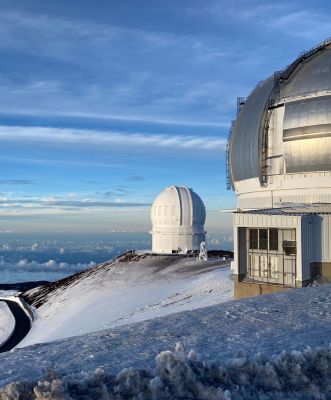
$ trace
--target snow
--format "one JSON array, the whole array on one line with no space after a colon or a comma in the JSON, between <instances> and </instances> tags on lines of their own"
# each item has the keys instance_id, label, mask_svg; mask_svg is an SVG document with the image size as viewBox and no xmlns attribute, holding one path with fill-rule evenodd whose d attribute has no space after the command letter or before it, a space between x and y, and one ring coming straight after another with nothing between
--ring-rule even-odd
<instances>
[{"instance_id":1,"label":"snow","mask_svg":"<svg viewBox=\"0 0 331 400\"><path fill-rule=\"evenodd\" d=\"M24 299L32 299L41 306L34 310L35 321L31 331L19 348L0 355L0 398L6 400L59 399L234 399L329 399L331 391L331 285L317 286L236 301L232 300L232 275L228 263L218 261L199 262L191 258L157 258L150 256L124 261L112 261L56 284L48 290L36 288L27 292Z\"/></svg>"},{"instance_id":2,"label":"snow","mask_svg":"<svg viewBox=\"0 0 331 400\"><path fill-rule=\"evenodd\" d=\"M6 341L11 334L15 326L15 320L6 303L0 301L0 344Z\"/></svg>"},{"instance_id":3,"label":"snow","mask_svg":"<svg viewBox=\"0 0 331 400\"><path fill-rule=\"evenodd\" d=\"M164 399L180 398L219 399L329 399L331 391L331 285L320 286L287 291L270 295L219 304L213 306L187 311L54 342L25 347L0 356L0 388L12 383L0 392L0 398L15 400L24 392L26 399L88 398L93 399L109 398Z\"/></svg>"},{"instance_id":4,"label":"snow","mask_svg":"<svg viewBox=\"0 0 331 400\"><path fill-rule=\"evenodd\" d=\"M54 340L150 319L179 311L195 309L227 301L233 299L233 288L232 273L229 267L229 263L217 259L206 261L198 261L192 258L162 257L157 258L150 256L137 261L116 262L103 268L98 268L95 273L85 276L72 282L69 286L61 287L49 295L45 304L35 310L35 321L31 331L19 346L24 346ZM34 293L40 289L34 289L30 292Z\"/></svg>"},{"instance_id":5,"label":"snow","mask_svg":"<svg viewBox=\"0 0 331 400\"><path fill-rule=\"evenodd\" d=\"M7 298L18 293L16 290L0 290L0 298Z\"/></svg>"},{"instance_id":6,"label":"snow","mask_svg":"<svg viewBox=\"0 0 331 400\"><path fill-rule=\"evenodd\" d=\"M207 361L201 361L197 359L197 355L192 351L187 354L183 351L182 346L177 345L175 351L164 351L157 355L155 369L149 371L130 368L124 369L115 376L107 375L103 368L97 368L90 377L77 380L68 380L57 376L55 372L49 371L46 377L41 381L14 383L8 385L0 391L1 398L5 400L38 399L58 400L63 399L128 399L152 400L165 399L200 399L213 400L222 399L232 400L267 399L272 400L289 399L328 399L331 391L331 347L326 347L313 350L309 348L301 352L283 352L278 355L267 358L258 355L249 361L243 353L239 353L225 364L212 364Z\"/></svg>"}]
</instances>

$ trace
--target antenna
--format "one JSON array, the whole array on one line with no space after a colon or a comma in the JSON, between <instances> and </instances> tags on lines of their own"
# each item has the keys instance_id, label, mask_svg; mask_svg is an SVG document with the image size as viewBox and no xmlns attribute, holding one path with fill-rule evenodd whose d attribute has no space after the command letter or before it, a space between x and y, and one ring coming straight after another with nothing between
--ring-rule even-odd
<instances>
[{"instance_id":1,"label":"antenna","mask_svg":"<svg viewBox=\"0 0 331 400\"><path fill-rule=\"evenodd\" d=\"M205 241L202 241L200 244L200 250L198 259L201 261L207 261L208 259L207 246Z\"/></svg>"}]
</instances>

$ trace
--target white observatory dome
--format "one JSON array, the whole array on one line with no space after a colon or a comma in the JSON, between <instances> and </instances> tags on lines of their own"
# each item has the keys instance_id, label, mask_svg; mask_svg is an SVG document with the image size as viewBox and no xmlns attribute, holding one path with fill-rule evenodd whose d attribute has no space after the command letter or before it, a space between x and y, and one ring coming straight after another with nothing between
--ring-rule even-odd
<instances>
[{"instance_id":1,"label":"white observatory dome","mask_svg":"<svg viewBox=\"0 0 331 400\"><path fill-rule=\"evenodd\" d=\"M152 231L152 249L153 253L164 254L178 253L185 254L194 250L199 250L200 245L205 239L204 223L206 218L205 207L201 199L193 190L183 186L171 186L162 191L153 202L151 211Z\"/></svg>"}]
</instances>

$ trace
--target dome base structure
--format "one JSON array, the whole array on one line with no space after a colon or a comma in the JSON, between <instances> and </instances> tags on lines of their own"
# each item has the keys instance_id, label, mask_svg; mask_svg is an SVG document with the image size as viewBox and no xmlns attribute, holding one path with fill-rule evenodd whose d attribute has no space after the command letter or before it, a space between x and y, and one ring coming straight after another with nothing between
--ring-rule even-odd
<instances>
[{"instance_id":1,"label":"dome base structure","mask_svg":"<svg viewBox=\"0 0 331 400\"><path fill-rule=\"evenodd\" d=\"M206 216L204 204L200 198L193 190L186 187L172 186L160 193L153 203L151 212L152 226L152 252L156 254L185 254L193 252L195 250L199 250L201 242L205 241L205 236L204 225Z\"/></svg>"},{"instance_id":2,"label":"dome base structure","mask_svg":"<svg viewBox=\"0 0 331 400\"><path fill-rule=\"evenodd\" d=\"M195 250L199 250L201 242L205 242L205 234L170 234L153 231L152 246L152 252L158 254L187 254Z\"/></svg>"}]
</instances>

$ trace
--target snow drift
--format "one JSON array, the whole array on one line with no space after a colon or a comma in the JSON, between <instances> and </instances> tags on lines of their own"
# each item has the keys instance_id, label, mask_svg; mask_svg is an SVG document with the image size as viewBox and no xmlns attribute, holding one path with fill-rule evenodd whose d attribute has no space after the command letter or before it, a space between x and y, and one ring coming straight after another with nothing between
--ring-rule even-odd
<instances>
[{"instance_id":1,"label":"snow drift","mask_svg":"<svg viewBox=\"0 0 331 400\"><path fill-rule=\"evenodd\" d=\"M225 363L211 363L207 360L200 360L197 354L192 350L185 354L182 344L178 343L174 352L165 350L156 356L156 367L152 370L128 368L124 369L116 375L107 375L102 368L98 368L90 377L80 380L61 379L56 372L49 370L47 374L41 381L12 383L0 390L0 396L2 400L37 400L100 399L113 399L120 400L129 399L150 400L171 399L242 400L265 399L273 400L288 399L329 399L331 392L331 346L327 347L314 349L308 348L303 351L282 352L270 358L257 353L252 359L247 358L246 354L239 351L234 358L229 360Z\"/></svg>"}]
</instances>

